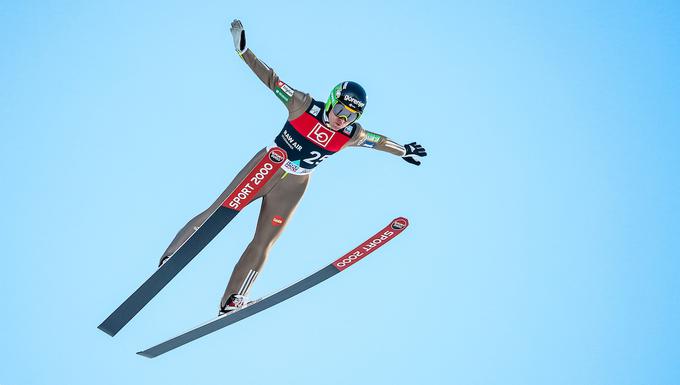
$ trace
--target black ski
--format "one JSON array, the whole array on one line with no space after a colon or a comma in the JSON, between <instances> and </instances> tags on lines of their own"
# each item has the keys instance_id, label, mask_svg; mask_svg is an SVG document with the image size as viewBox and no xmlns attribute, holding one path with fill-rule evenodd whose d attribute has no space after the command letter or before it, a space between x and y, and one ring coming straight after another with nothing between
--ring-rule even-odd
<instances>
[{"instance_id":1,"label":"black ski","mask_svg":"<svg viewBox=\"0 0 680 385\"><path fill-rule=\"evenodd\" d=\"M286 152L274 146L266 155L249 173L222 204L169 259L160 267L104 321L97 328L112 336L116 334L148 303L236 216L252 199L257 191L274 175L286 158Z\"/></svg>"},{"instance_id":2,"label":"black ski","mask_svg":"<svg viewBox=\"0 0 680 385\"><path fill-rule=\"evenodd\" d=\"M136 354L151 358L160 355L234 323L258 313L292 297L324 281L354 264L383 245L402 232L408 225L408 219L399 216L383 229L351 251L315 273L273 294L263 298L237 311L220 316L166 341Z\"/></svg>"}]
</instances>

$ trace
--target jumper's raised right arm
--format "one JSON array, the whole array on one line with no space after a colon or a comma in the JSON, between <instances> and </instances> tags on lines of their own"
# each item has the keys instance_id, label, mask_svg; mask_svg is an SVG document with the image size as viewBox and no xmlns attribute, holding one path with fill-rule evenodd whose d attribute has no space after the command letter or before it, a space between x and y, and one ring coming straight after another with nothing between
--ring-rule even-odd
<instances>
[{"instance_id":1,"label":"jumper's raised right arm","mask_svg":"<svg viewBox=\"0 0 680 385\"><path fill-rule=\"evenodd\" d=\"M310 95L294 89L281 80L275 71L258 58L245 44L245 32L240 21L234 20L231 24L230 30L233 36L235 48L238 54L264 84L282 101L289 111L289 118L292 119L302 114L308 108L311 103L312 99Z\"/></svg>"},{"instance_id":2,"label":"jumper's raised right arm","mask_svg":"<svg viewBox=\"0 0 680 385\"><path fill-rule=\"evenodd\" d=\"M288 103L289 99L291 99L295 93L295 90L288 86L285 82L281 81L275 71L258 58L256 56L249 48L245 52L240 55L245 62L262 82L279 97L284 104Z\"/></svg>"}]
</instances>

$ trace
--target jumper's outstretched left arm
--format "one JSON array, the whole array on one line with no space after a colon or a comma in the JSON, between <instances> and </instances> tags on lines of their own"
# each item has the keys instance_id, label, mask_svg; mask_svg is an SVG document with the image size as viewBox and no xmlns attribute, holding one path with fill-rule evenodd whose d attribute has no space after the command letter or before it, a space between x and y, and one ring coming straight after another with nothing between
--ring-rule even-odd
<instances>
[{"instance_id":1,"label":"jumper's outstretched left arm","mask_svg":"<svg viewBox=\"0 0 680 385\"><path fill-rule=\"evenodd\" d=\"M353 140L348 144L352 146L358 146L370 148L390 153L401 157L406 161L415 165L420 165L420 161L415 157L423 157L427 155L426 150L420 145L414 142L404 145L402 145L383 135L366 130L360 124L356 124L358 132L354 135Z\"/></svg>"}]
</instances>

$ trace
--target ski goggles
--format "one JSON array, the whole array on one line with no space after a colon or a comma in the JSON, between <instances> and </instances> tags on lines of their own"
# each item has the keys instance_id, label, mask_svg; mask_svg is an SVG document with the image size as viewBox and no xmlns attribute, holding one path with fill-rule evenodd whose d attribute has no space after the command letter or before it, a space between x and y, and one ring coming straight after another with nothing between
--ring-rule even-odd
<instances>
[{"instance_id":1,"label":"ski goggles","mask_svg":"<svg viewBox=\"0 0 680 385\"><path fill-rule=\"evenodd\" d=\"M355 110L352 109L339 102L338 101L332 109L332 111L337 117L342 118L349 122L353 122L359 118L361 114Z\"/></svg>"}]
</instances>

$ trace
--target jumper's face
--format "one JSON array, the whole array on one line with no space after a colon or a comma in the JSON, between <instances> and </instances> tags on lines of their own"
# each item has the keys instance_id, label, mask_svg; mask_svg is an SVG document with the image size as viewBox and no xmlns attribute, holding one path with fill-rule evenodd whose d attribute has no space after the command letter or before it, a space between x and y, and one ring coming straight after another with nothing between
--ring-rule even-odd
<instances>
[{"instance_id":1,"label":"jumper's face","mask_svg":"<svg viewBox=\"0 0 680 385\"><path fill-rule=\"evenodd\" d=\"M338 117L332 110L328 112L330 126L333 130L337 131L343 129L353 122L348 121L345 117Z\"/></svg>"}]
</instances>

